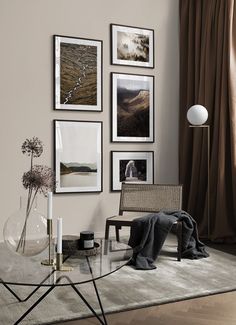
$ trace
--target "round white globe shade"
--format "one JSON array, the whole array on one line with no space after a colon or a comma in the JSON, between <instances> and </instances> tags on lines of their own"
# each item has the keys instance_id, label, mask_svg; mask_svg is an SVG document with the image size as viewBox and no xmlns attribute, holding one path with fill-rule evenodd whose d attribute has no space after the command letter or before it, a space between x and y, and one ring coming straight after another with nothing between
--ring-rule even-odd
<instances>
[{"instance_id":1,"label":"round white globe shade","mask_svg":"<svg viewBox=\"0 0 236 325\"><path fill-rule=\"evenodd\" d=\"M208 117L208 112L206 108L204 106L200 105L194 105L190 107L187 113L187 118L190 124L195 125L202 125L207 121Z\"/></svg>"}]
</instances>

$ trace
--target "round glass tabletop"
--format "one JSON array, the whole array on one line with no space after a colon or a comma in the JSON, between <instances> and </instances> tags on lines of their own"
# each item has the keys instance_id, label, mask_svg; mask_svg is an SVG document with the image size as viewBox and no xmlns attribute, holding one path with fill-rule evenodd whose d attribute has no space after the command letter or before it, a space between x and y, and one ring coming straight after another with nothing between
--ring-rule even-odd
<instances>
[{"instance_id":1,"label":"round glass tabletop","mask_svg":"<svg viewBox=\"0 0 236 325\"><path fill-rule=\"evenodd\" d=\"M49 286L53 285L60 286L70 285L68 279L74 284L79 284L91 281L105 276L117 270L126 264L132 256L132 249L126 244L110 240L98 239L95 241L100 245L100 249L97 255L87 257L85 256L81 256L77 253L71 256L64 256L66 260L65 264L73 268L73 270L68 272L60 271L55 270L55 267L41 265L41 261L48 258L48 252L47 248L43 253L33 257L23 257L12 252L3 244L0 244L0 283L17 285L36 286Z\"/></svg>"}]
</instances>

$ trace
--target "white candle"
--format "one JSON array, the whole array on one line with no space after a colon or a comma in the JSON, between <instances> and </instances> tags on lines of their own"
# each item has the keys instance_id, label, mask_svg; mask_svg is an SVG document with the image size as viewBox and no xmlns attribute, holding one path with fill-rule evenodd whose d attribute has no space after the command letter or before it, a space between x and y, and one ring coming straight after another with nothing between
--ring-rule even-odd
<instances>
[{"instance_id":1,"label":"white candle","mask_svg":"<svg viewBox=\"0 0 236 325\"><path fill-rule=\"evenodd\" d=\"M62 218L58 218L57 221L57 253L61 254L62 252Z\"/></svg>"},{"instance_id":2,"label":"white candle","mask_svg":"<svg viewBox=\"0 0 236 325\"><path fill-rule=\"evenodd\" d=\"M48 202L47 207L47 215L48 219L52 219L52 192L48 192L48 200L47 204Z\"/></svg>"}]
</instances>

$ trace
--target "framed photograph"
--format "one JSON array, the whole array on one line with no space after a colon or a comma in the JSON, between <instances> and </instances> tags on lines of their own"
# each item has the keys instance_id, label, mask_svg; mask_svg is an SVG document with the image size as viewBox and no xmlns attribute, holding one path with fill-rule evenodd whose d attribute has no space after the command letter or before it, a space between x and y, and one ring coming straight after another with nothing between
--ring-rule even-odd
<instances>
[{"instance_id":1,"label":"framed photograph","mask_svg":"<svg viewBox=\"0 0 236 325\"><path fill-rule=\"evenodd\" d=\"M118 65L123 65L141 67L154 68L154 30L150 29L128 26L121 25L111 24L111 64Z\"/></svg>"},{"instance_id":2,"label":"framed photograph","mask_svg":"<svg viewBox=\"0 0 236 325\"><path fill-rule=\"evenodd\" d=\"M122 182L134 183L138 183L153 184L154 182L154 151L111 151L111 169L112 173L111 182L111 191L120 191Z\"/></svg>"},{"instance_id":3,"label":"framed photograph","mask_svg":"<svg viewBox=\"0 0 236 325\"><path fill-rule=\"evenodd\" d=\"M56 185L55 193L69 193L102 192L102 122L66 120L54 120L54 148L55 146L54 162Z\"/></svg>"},{"instance_id":4,"label":"framed photograph","mask_svg":"<svg viewBox=\"0 0 236 325\"><path fill-rule=\"evenodd\" d=\"M154 76L137 75L131 74L111 73L112 83L112 137L111 142L154 142Z\"/></svg>"},{"instance_id":5,"label":"framed photograph","mask_svg":"<svg viewBox=\"0 0 236 325\"><path fill-rule=\"evenodd\" d=\"M54 108L57 110L68 110L91 111L102 111L102 41L89 39L54 35Z\"/></svg>"}]
</instances>

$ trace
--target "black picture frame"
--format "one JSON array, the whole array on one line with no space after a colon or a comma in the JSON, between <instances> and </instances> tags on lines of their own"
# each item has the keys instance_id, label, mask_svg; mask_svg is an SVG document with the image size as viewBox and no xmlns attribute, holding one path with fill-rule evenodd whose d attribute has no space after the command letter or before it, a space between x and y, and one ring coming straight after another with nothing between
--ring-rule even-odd
<instances>
[{"instance_id":1,"label":"black picture frame","mask_svg":"<svg viewBox=\"0 0 236 325\"><path fill-rule=\"evenodd\" d=\"M79 111L84 111L101 112L103 109L103 41L101 40L59 35L53 35L54 79L54 110Z\"/></svg>"},{"instance_id":2,"label":"black picture frame","mask_svg":"<svg viewBox=\"0 0 236 325\"><path fill-rule=\"evenodd\" d=\"M132 74L112 72L111 75L111 142L143 143L154 143L155 139L155 127L154 122L155 114L154 110L155 106L154 99L155 80L153 75Z\"/></svg>"},{"instance_id":3,"label":"black picture frame","mask_svg":"<svg viewBox=\"0 0 236 325\"><path fill-rule=\"evenodd\" d=\"M122 182L149 184L154 184L154 151L111 151L111 191L114 192L120 191ZM131 170L133 167L133 172L131 176Z\"/></svg>"},{"instance_id":4,"label":"black picture frame","mask_svg":"<svg viewBox=\"0 0 236 325\"><path fill-rule=\"evenodd\" d=\"M54 167L56 184L55 193L92 193L97 192L99 193L103 191L103 125L102 121L63 120L59 119L53 120L54 146Z\"/></svg>"},{"instance_id":5,"label":"black picture frame","mask_svg":"<svg viewBox=\"0 0 236 325\"><path fill-rule=\"evenodd\" d=\"M118 65L140 67L148 68L152 69L155 67L154 38L154 29L145 28L125 25L110 24L110 28L111 56L111 65Z\"/></svg>"}]
</instances>

